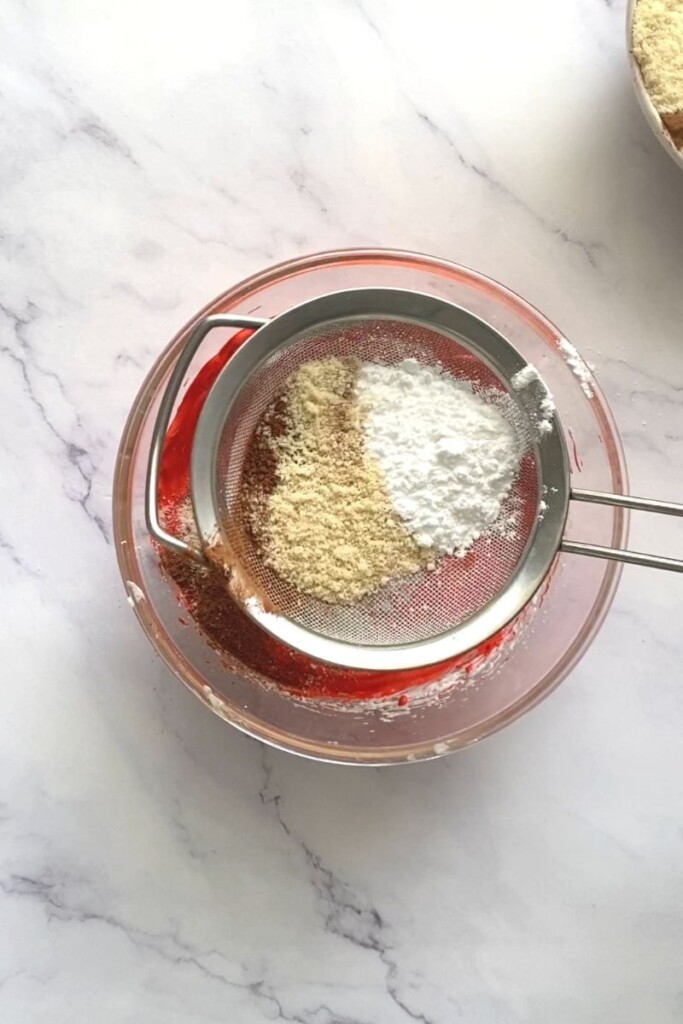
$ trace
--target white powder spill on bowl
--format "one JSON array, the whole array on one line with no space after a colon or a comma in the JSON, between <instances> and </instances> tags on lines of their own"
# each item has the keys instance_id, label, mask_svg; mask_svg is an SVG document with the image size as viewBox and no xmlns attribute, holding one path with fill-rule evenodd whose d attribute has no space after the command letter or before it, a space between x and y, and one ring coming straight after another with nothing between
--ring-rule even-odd
<instances>
[{"instance_id":1,"label":"white powder spill on bowl","mask_svg":"<svg viewBox=\"0 0 683 1024\"><path fill-rule=\"evenodd\" d=\"M133 581L127 580L125 584L127 592L127 601L130 606L134 608L136 604L145 600L145 595L141 588Z\"/></svg>"},{"instance_id":2,"label":"white powder spill on bowl","mask_svg":"<svg viewBox=\"0 0 683 1024\"><path fill-rule=\"evenodd\" d=\"M594 393L593 388L593 376L592 371L589 365L580 355L577 350L570 342L563 338L560 338L558 346L565 362L575 376L579 381L582 389L587 398L592 398Z\"/></svg>"}]
</instances>

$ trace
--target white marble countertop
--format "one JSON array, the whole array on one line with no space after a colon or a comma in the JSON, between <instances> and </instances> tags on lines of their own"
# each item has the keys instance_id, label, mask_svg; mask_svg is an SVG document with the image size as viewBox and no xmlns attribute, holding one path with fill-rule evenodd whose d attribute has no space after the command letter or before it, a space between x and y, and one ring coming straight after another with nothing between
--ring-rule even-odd
<instances>
[{"instance_id":1,"label":"white marble countertop","mask_svg":"<svg viewBox=\"0 0 683 1024\"><path fill-rule=\"evenodd\" d=\"M112 549L110 506L113 463L124 419L149 365L174 331L205 301L248 273L295 254L356 244L406 247L461 261L508 284L554 320L593 363L623 433L633 492L683 500L683 177L648 131L629 85L620 0L427 0L418 6L393 0L199 0L195 3L5 0L0 13L0 261L0 482L2 709L0 725L0 1017L4 1024L186 1024L291 1021L300 1024L650 1024L683 1021L683 699L682 578L627 568L608 622L580 665L552 698L506 731L461 755L408 768L355 770L313 764L267 750L224 725L178 685L158 660L126 604ZM632 539L683 554L681 525L638 520Z\"/></svg>"}]
</instances>

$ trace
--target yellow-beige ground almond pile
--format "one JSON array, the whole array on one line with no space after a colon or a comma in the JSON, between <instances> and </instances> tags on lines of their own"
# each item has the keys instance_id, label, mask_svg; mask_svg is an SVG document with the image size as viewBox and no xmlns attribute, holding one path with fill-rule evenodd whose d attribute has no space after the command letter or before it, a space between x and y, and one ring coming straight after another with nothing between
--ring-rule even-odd
<instances>
[{"instance_id":1,"label":"yellow-beige ground almond pile","mask_svg":"<svg viewBox=\"0 0 683 1024\"><path fill-rule=\"evenodd\" d=\"M270 406L255 433L255 450L258 456L243 479L243 506L247 525L267 565L301 592L332 604L352 604L386 584L391 579L412 574L424 566L426 558L394 511L375 463L365 454L361 415L353 394L360 365L356 360L331 358L303 364L288 381L284 393Z\"/></svg>"},{"instance_id":2,"label":"yellow-beige ground almond pile","mask_svg":"<svg viewBox=\"0 0 683 1024\"><path fill-rule=\"evenodd\" d=\"M633 52L638 62L647 91L674 143L679 149L683 150L683 0L638 0L634 10L633 33Z\"/></svg>"}]
</instances>

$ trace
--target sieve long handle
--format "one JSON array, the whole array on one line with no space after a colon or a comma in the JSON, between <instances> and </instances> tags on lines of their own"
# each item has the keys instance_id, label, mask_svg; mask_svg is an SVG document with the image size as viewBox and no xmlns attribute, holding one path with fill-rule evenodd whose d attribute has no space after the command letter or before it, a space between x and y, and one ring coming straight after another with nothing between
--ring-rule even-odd
<instances>
[{"instance_id":1,"label":"sieve long handle","mask_svg":"<svg viewBox=\"0 0 683 1024\"><path fill-rule=\"evenodd\" d=\"M201 343L209 332L215 328L249 328L258 329L270 321L265 319L236 315L211 315L200 320L194 328L174 367L161 401L153 431L146 480L145 512L148 530L157 541L173 552L190 557L199 562L204 562L204 556L200 549L192 546L164 530L159 520L158 495L158 483L161 455L173 408L181 385L191 362Z\"/></svg>"},{"instance_id":2,"label":"sieve long handle","mask_svg":"<svg viewBox=\"0 0 683 1024\"><path fill-rule=\"evenodd\" d=\"M560 545L561 550L572 553L683 573L683 560L578 542L563 540ZM571 500L636 510L683 517L683 504L585 490L572 490L570 494Z\"/></svg>"}]
</instances>

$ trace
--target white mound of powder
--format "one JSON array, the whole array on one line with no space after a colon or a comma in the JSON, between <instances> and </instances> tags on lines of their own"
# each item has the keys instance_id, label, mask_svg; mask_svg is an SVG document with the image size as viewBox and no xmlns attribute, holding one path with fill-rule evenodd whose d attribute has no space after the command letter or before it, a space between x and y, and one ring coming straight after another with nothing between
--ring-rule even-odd
<instances>
[{"instance_id":1,"label":"white mound of powder","mask_svg":"<svg viewBox=\"0 0 683 1024\"><path fill-rule=\"evenodd\" d=\"M593 389L592 385L593 377L589 364L584 361L575 347L565 339L561 338L559 342L559 348L566 363L577 378L586 397L593 398Z\"/></svg>"},{"instance_id":2,"label":"white mound of powder","mask_svg":"<svg viewBox=\"0 0 683 1024\"><path fill-rule=\"evenodd\" d=\"M471 384L454 379L440 368L407 359L395 365L363 364L355 386L362 413L367 451L377 460L391 503L420 547L431 548L438 554L464 555L479 536L494 525L515 479L522 453L516 431L497 405L474 392Z\"/></svg>"}]
</instances>

